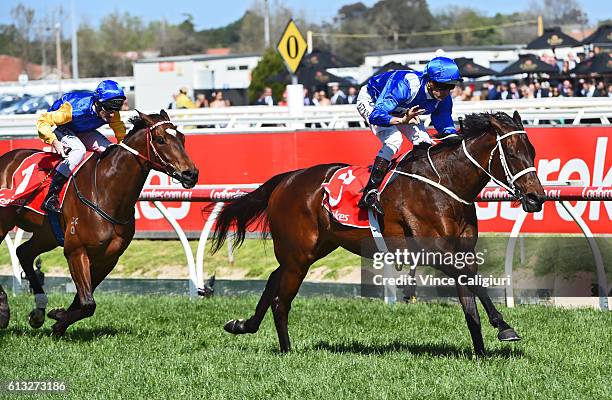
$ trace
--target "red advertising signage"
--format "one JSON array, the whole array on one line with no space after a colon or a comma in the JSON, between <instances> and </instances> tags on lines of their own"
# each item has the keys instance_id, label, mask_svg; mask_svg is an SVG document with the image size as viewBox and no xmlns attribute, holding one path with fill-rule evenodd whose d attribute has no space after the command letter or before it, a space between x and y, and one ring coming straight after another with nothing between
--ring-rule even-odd
<instances>
[{"instance_id":1,"label":"red advertising signage","mask_svg":"<svg viewBox=\"0 0 612 400\"><path fill-rule=\"evenodd\" d=\"M319 130L313 131L235 134L191 135L187 136L187 148L200 170L200 184L244 184L261 183L278 173L310 166L321 163L340 162L354 164L370 164L379 148L379 141L367 130ZM612 186L612 152L610 148L612 127L593 126L589 127L535 127L527 129L530 139L537 151L535 166L542 181L566 180L581 180L585 186ZM529 216L523 227L522 232L557 233L580 233L579 229L560 205L548 202L542 212ZM508 202L478 203L478 212L481 232L510 232L519 208ZM612 233L612 202L585 202L572 203L594 233ZM206 216L202 211L205 203L165 203L185 231L201 231ZM171 227L151 202L142 202L137 205L138 230L169 231ZM42 148L42 143L38 139L0 140L0 154L15 148ZM170 179L161 173L152 172L148 184L165 186L171 184Z\"/></svg>"}]
</instances>

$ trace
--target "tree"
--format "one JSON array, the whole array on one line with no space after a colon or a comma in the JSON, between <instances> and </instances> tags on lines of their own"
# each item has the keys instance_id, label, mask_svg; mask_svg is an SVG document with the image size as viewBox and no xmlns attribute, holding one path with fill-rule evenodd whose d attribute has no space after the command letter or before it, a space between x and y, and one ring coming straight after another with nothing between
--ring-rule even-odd
<instances>
[{"instance_id":1,"label":"tree","mask_svg":"<svg viewBox=\"0 0 612 400\"><path fill-rule=\"evenodd\" d=\"M338 33L349 34L369 34L376 35L377 31L375 27L368 19L369 8L362 3L358 2L341 7L333 20L338 28ZM366 52L371 51L376 48L376 43L381 41L379 39L369 38L340 37L333 40L330 50L339 57L352 65L358 65L363 61L363 57ZM328 31L333 31L333 27L328 27ZM318 43L316 47L321 47Z\"/></svg>"},{"instance_id":2,"label":"tree","mask_svg":"<svg viewBox=\"0 0 612 400\"><path fill-rule=\"evenodd\" d=\"M21 50L20 55L22 66L22 71L29 75L29 71L27 71L27 66L30 60L32 36L32 31L35 13L33 9L27 7L22 4L19 4L11 10L11 16L14 22L14 26L16 30L17 48Z\"/></svg>"},{"instance_id":3,"label":"tree","mask_svg":"<svg viewBox=\"0 0 612 400\"><path fill-rule=\"evenodd\" d=\"M248 88L248 95L249 101L252 105L266 86L272 87L273 92L273 96L276 101L280 100L285 87L284 82L272 80L276 77L286 72L286 68L282 59L276 50L272 48L268 48L264 53L262 58L252 72L251 82Z\"/></svg>"},{"instance_id":4,"label":"tree","mask_svg":"<svg viewBox=\"0 0 612 400\"><path fill-rule=\"evenodd\" d=\"M545 26L554 26L572 24L578 24L583 25L588 22L588 17L577 0L530 0L529 10L534 15L542 15Z\"/></svg>"},{"instance_id":5,"label":"tree","mask_svg":"<svg viewBox=\"0 0 612 400\"><path fill-rule=\"evenodd\" d=\"M14 25L0 25L0 54L5 54L9 55L18 56L20 52L17 46L18 38L18 33Z\"/></svg>"},{"instance_id":6,"label":"tree","mask_svg":"<svg viewBox=\"0 0 612 400\"><path fill-rule=\"evenodd\" d=\"M376 3L369 12L369 20L377 29L380 34L384 35L388 38L386 47L423 47L423 38L416 36L397 37L397 44L394 39L394 32L402 33L421 32L430 30L434 27L435 22L433 17L429 10L426 0L381 0Z\"/></svg>"}]
</instances>

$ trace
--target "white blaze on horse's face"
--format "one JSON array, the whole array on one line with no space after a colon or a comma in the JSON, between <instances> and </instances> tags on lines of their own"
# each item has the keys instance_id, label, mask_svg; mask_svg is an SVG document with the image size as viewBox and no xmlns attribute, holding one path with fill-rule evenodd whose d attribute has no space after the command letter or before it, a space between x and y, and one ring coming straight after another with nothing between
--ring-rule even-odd
<instances>
[{"instance_id":1,"label":"white blaze on horse's face","mask_svg":"<svg viewBox=\"0 0 612 400\"><path fill-rule=\"evenodd\" d=\"M176 130L171 128L167 128L166 130L165 128L165 132L175 137L176 137L177 133L177 131Z\"/></svg>"}]
</instances>

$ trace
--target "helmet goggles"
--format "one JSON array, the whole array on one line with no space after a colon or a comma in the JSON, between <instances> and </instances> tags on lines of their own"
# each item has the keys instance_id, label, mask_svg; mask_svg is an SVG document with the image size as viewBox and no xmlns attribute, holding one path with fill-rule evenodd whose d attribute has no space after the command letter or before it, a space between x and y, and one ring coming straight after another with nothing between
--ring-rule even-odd
<instances>
[{"instance_id":1,"label":"helmet goggles","mask_svg":"<svg viewBox=\"0 0 612 400\"><path fill-rule=\"evenodd\" d=\"M449 83L432 81L432 82L434 89L441 90L452 90L455 88L456 84L454 83Z\"/></svg>"},{"instance_id":2,"label":"helmet goggles","mask_svg":"<svg viewBox=\"0 0 612 400\"><path fill-rule=\"evenodd\" d=\"M120 111L122 107L125 100L125 97L117 97L115 98L100 102L100 104L103 110L109 112L113 112Z\"/></svg>"}]
</instances>

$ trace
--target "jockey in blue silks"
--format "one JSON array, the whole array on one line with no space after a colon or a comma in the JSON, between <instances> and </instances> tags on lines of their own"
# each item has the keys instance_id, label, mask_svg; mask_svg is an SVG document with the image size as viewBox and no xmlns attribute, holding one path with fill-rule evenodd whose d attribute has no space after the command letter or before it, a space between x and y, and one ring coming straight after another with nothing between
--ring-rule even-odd
<instances>
[{"instance_id":1,"label":"jockey in blue silks","mask_svg":"<svg viewBox=\"0 0 612 400\"><path fill-rule=\"evenodd\" d=\"M123 88L116 82L112 80L103 80L94 91L76 91L67 93L62 96L44 113L40 115L36 124L39 135L43 142L50 145L64 160L60 162L52 179L48 193L42 205L44 211L60 213L59 193L72 172L85 156L87 150L103 153L112 143L96 129L102 126L108 124L114 132L117 142L121 142L126 135L126 128L120 117L120 111L126 99Z\"/></svg>"},{"instance_id":2,"label":"jockey in blue silks","mask_svg":"<svg viewBox=\"0 0 612 400\"><path fill-rule=\"evenodd\" d=\"M457 134L451 115L452 111L452 99L449 92L462 80L458 67L452 59L444 57L436 57L429 62L423 72L409 70L391 71L371 77L361 89L357 101L358 112L368 123L372 131L381 141L383 145L374 160L369 181L365 187L359 204L361 208L369 207L380 214L384 214L379 201L379 187L385 175L391 160L400 148L405 134L415 146L423 144L429 145L433 142L419 118L420 114L430 114L432 122L440 138Z\"/></svg>"}]
</instances>

